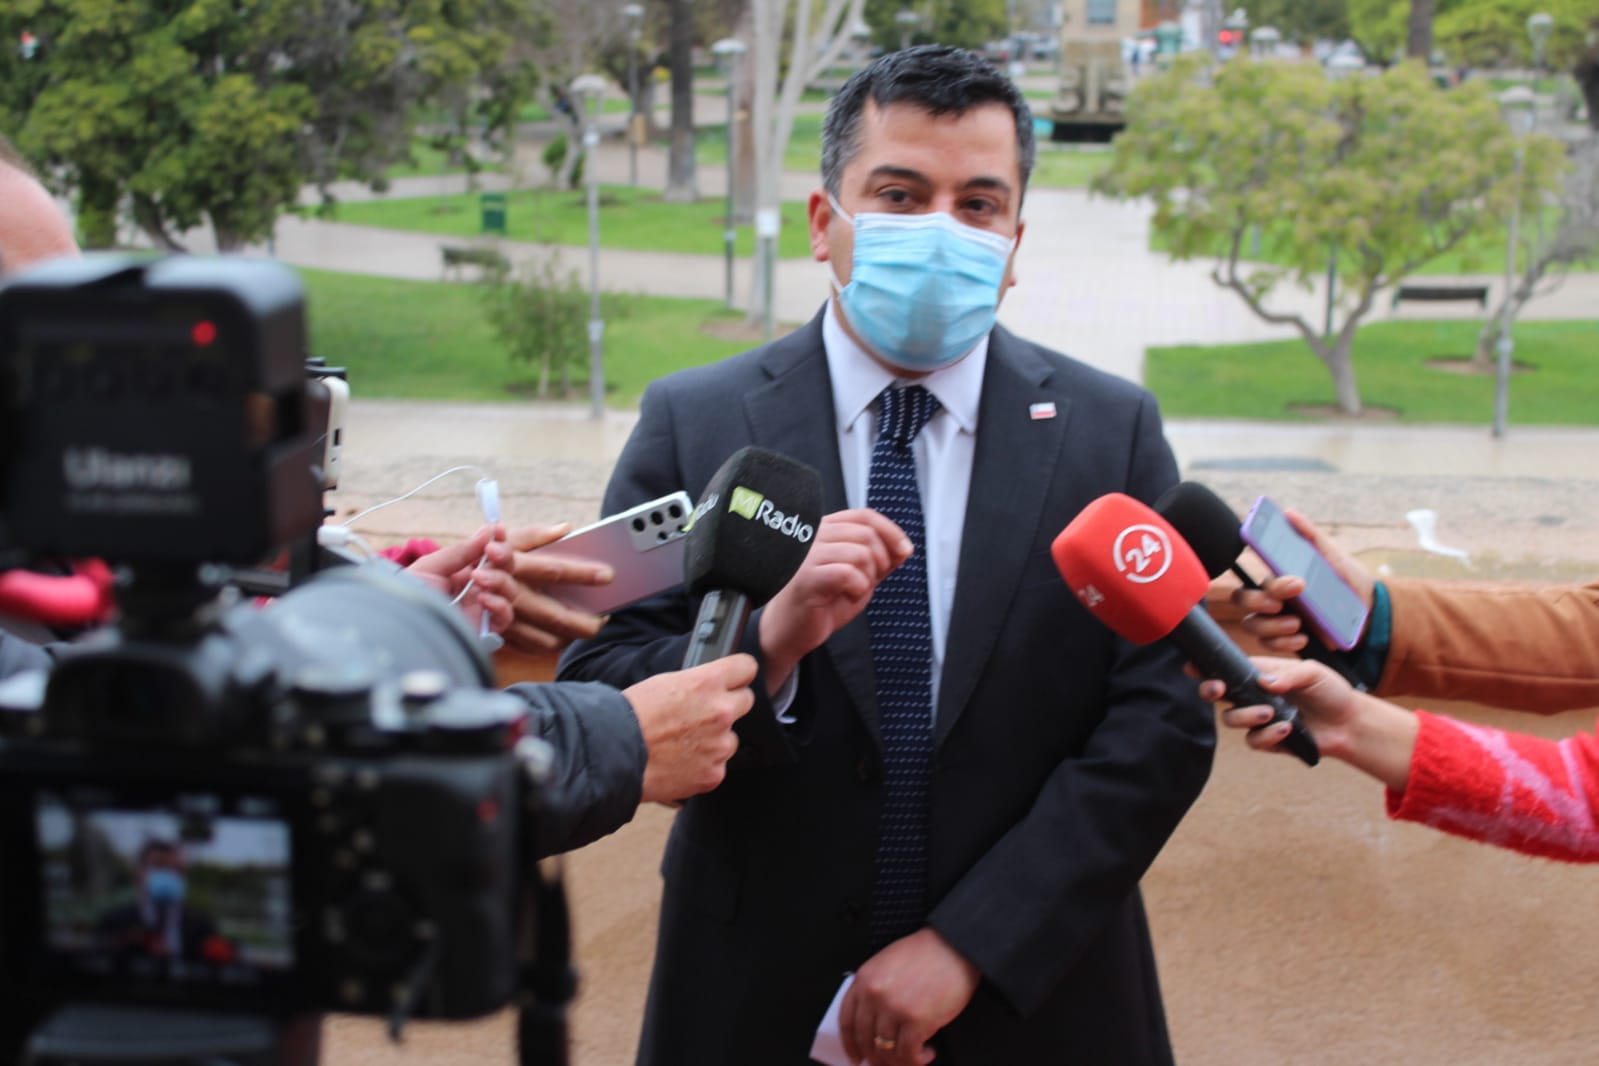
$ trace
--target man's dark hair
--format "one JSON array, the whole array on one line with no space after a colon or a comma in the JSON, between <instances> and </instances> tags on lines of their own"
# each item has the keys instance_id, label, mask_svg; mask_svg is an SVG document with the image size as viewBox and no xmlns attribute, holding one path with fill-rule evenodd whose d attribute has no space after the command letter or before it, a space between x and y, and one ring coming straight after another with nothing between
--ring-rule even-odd
<instances>
[{"instance_id":1,"label":"man's dark hair","mask_svg":"<svg viewBox=\"0 0 1599 1066\"><path fill-rule=\"evenodd\" d=\"M147 838L142 844L137 855L137 861L140 866L145 865L156 854L170 855L181 859L181 849L177 842L161 838Z\"/></svg>"},{"instance_id":2,"label":"man's dark hair","mask_svg":"<svg viewBox=\"0 0 1599 1066\"><path fill-rule=\"evenodd\" d=\"M37 179L37 175L26 160L14 146L4 135L0 133L0 165L8 166L20 172L28 177Z\"/></svg>"},{"instance_id":3,"label":"man's dark hair","mask_svg":"<svg viewBox=\"0 0 1599 1066\"><path fill-rule=\"evenodd\" d=\"M939 45L924 45L886 54L851 76L830 102L822 127L822 176L825 188L838 197L843 170L858 150L860 121L868 98L880 108L902 103L918 107L934 116L961 115L975 107L992 103L1007 106L1015 118L1020 179L1024 192L1036 158L1036 145L1031 112L1016 85L984 58L970 51Z\"/></svg>"}]
</instances>

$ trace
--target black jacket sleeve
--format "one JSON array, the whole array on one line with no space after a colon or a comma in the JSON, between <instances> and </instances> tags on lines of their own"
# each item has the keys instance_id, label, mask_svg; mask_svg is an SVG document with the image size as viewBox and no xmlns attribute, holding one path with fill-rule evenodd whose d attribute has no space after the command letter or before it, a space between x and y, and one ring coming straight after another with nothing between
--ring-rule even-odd
<instances>
[{"instance_id":1,"label":"black jacket sleeve","mask_svg":"<svg viewBox=\"0 0 1599 1066\"><path fill-rule=\"evenodd\" d=\"M550 744L554 753L552 773L538 800L534 830L536 855L542 857L579 848L612 832L631 820L641 800L647 750L632 706L617 689L601 684L567 683L541 684L523 683L506 689L526 701L533 712L533 733Z\"/></svg>"}]
</instances>

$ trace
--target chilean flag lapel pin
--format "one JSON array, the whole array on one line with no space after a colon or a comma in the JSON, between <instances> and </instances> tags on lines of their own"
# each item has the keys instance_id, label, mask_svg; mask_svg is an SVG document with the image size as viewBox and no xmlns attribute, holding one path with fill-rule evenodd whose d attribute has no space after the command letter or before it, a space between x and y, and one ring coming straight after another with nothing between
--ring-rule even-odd
<instances>
[{"instance_id":1,"label":"chilean flag lapel pin","mask_svg":"<svg viewBox=\"0 0 1599 1066\"><path fill-rule=\"evenodd\" d=\"M1034 421L1052 419L1057 415L1056 403L1052 402L1031 403L1028 410L1030 419Z\"/></svg>"}]
</instances>

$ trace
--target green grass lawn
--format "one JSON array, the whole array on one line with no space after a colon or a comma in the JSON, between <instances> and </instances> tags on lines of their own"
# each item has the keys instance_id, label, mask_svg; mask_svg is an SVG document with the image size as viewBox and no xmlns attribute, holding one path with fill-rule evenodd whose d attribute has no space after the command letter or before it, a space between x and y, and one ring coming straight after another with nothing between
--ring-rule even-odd
<instances>
[{"instance_id":1,"label":"green grass lawn","mask_svg":"<svg viewBox=\"0 0 1599 1066\"><path fill-rule=\"evenodd\" d=\"M1144 383L1156 394L1167 417L1313 420L1290 409L1292 405L1330 405L1336 401L1330 374L1302 342L1296 340L1239 345L1158 347L1147 350ZM1354 343L1353 364L1363 404L1393 410L1401 423L1491 423L1495 376L1462 374L1427 365L1440 357L1470 357L1479 324L1472 321L1377 322L1361 328ZM1510 422L1525 425L1599 425L1599 407L1594 404L1596 371L1599 367L1599 321L1519 322L1514 329L1516 371L1510 384Z\"/></svg>"},{"instance_id":2,"label":"green grass lawn","mask_svg":"<svg viewBox=\"0 0 1599 1066\"><path fill-rule=\"evenodd\" d=\"M1041 141L1033 174L1030 183L1031 188L1086 188L1095 176L1108 166L1111 154L1105 150L1072 148Z\"/></svg>"},{"instance_id":3,"label":"green grass lawn","mask_svg":"<svg viewBox=\"0 0 1599 1066\"><path fill-rule=\"evenodd\" d=\"M518 113L518 121L528 123L549 121L554 117L544 101L532 101L522 106ZM624 98L606 98L601 103L601 114L627 114L630 109L630 103Z\"/></svg>"},{"instance_id":4,"label":"green grass lawn","mask_svg":"<svg viewBox=\"0 0 1599 1066\"><path fill-rule=\"evenodd\" d=\"M475 285L407 281L304 269L313 353L347 369L355 396L512 403L528 398L532 372L511 362L483 318L479 289ZM1291 407L1333 404L1331 378L1300 341L1213 347L1181 346L1149 349L1144 376L1168 417L1223 418L1314 421ZM1359 331L1353 361L1365 405L1391 410L1405 423L1489 424L1492 410L1493 377L1459 374L1428 366L1430 359L1470 355L1476 323L1461 321L1377 322ZM719 302L624 295L609 297L604 352L610 405L620 408L635 406L648 382L679 369L712 362L752 346L753 339L728 339L743 323L743 313L725 311ZM1592 402L1595 358L1599 358L1599 321L1523 322L1515 329L1517 373L1511 383L1511 424L1599 425L1599 410ZM585 374L579 369L572 403L586 402Z\"/></svg>"},{"instance_id":5,"label":"green grass lawn","mask_svg":"<svg viewBox=\"0 0 1599 1066\"><path fill-rule=\"evenodd\" d=\"M347 370L354 396L485 402L519 402L531 397L532 370L512 363L483 317L479 290L475 285L405 281L304 269L312 352ZM734 327L742 323L743 313L725 311L718 301L625 296L612 301L625 304L625 312L606 321L604 356L610 405L620 408L635 407L649 381L679 369L711 362L754 346L752 341L723 339L704 332L706 324ZM587 403L585 357L572 401Z\"/></svg>"},{"instance_id":6,"label":"green grass lawn","mask_svg":"<svg viewBox=\"0 0 1599 1066\"><path fill-rule=\"evenodd\" d=\"M820 175L820 135L823 116L819 114L802 114L795 117L792 134L785 152L784 169ZM701 167L725 167L727 158L727 132L724 124L699 127L696 131L696 162Z\"/></svg>"},{"instance_id":7,"label":"green grass lawn","mask_svg":"<svg viewBox=\"0 0 1599 1066\"><path fill-rule=\"evenodd\" d=\"M1471 274L1502 274L1506 264L1507 230L1501 226L1492 226L1468 236L1450 251L1422 265L1415 273L1420 276ZM1247 260L1264 263L1281 263L1287 258L1284 254L1286 242L1278 231L1269 227L1261 229L1258 240L1252 232L1245 240L1241 255ZM1166 251L1170 246L1163 234L1151 228L1150 244L1153 251ZM1576 266L1577 270L1599 270L1599 255ZM1551 232L1556 220L1552 212L1546 223ZM1225 254L1225 244L1218 243L1215 255ZM1524 244L1518 259L1525 256ZM1527 224L1523 219L1523 233Z\"/></svg>"},{"instance_id":8,"label":"green grass lawn","mask_svg":"<svg viewBox=\"0 0 1599 1066\"><path fill-rule=\"evenodd\" d=\"M451 164L444 153L428 144L425 138L415 138L411 146L411 161L399 163L390 167L387 173L389 178L424 176L437 176L448 174L465 173L465 168L459 164ZM480 172L499 172L504 169L502 161L497 158L480 160Z\"/></svg>"},{"instance_id":9,"label":"green grass lawn","mask_svg":"<svg viewBox=\"0 0 1599 1066\"><path fill-rule=\"evenodd\" d=\"M603 247L696 254L722 254L724 206L722 198L705 199L693 204L666 203L651 189L601 185L600 238ZM476 236L481 231L480 201L474 193L447 196L376 200L338 204L334 216L337 221L458 237ZM509 239L581 246L589 244L586 192L533 189L508 193L507 222ZM783 204L778 254L786 259L810 256L805 203L797 201ZM737 228L736 254L744 257L753 253L754 239L751 225Z\"/></svg>"}]
</instances>

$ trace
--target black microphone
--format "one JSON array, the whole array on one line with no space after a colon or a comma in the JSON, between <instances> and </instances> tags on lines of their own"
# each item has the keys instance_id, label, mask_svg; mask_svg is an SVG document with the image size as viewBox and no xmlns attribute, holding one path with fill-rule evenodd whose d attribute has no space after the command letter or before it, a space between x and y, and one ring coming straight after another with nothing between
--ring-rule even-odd
<instances>
[{"instance_id":1,"label":"black microphone","mask_svg":"<svg viewBox=\"0 0 1599 1066\"><path fill-rule=\"evenodd\" d=\"M1228 504L1210 488L1198 482L1184 481L1173 486L1156 501L1154 508L1192 547L1212 580L1230 569L1246 588L1257 589L1261 586L1238 561L1245 546L1241 533L1241 521ZM1368 687L1357 673L1349 655L1326 646L1307 628L1307 643L1298 653L1299 657L1320 662L1332 669L1359 691L1367 691Z\"/></svg>"},{"instance_id":2,"label":"black microphone","mask_svg":"<svg viewBox=\"0 0 1599 1066\"><path fill-rule=\"evenodd\" d=\"M685 587L690 594L704 596L684 661L685 669L733 654L752 608L762 606L789 582L807 555L822 515L822 489L820 476L812 467L762 447L746 446L730 456L707 485L690 520L685 543Z\"/></svg>"}]
</instances>

